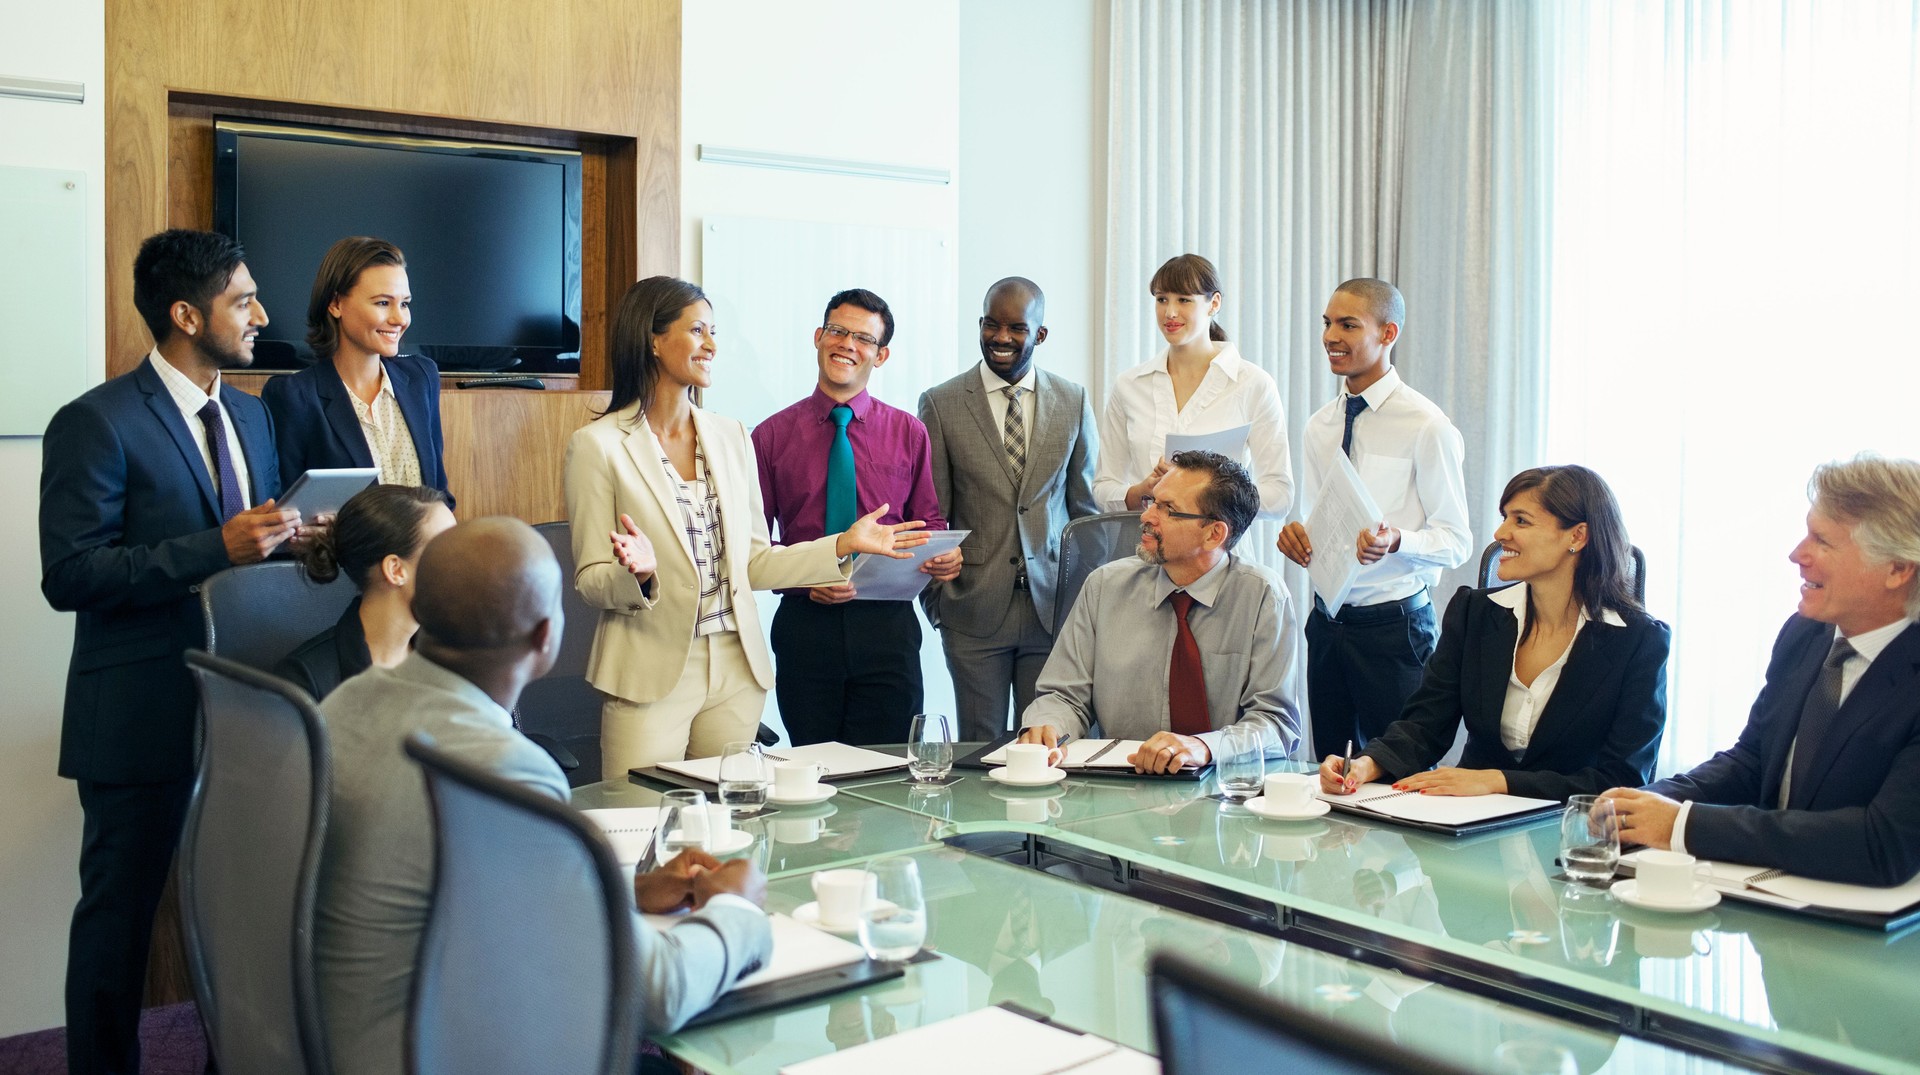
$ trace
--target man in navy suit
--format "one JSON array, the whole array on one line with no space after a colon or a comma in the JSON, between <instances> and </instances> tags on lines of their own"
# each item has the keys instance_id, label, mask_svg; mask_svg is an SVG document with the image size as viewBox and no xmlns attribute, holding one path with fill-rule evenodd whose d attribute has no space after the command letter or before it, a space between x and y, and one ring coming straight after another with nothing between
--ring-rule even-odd
<instances>
[{"instance_id":1,"label":"man in navy suit","mask_svg":"<svg viewBox=\"0 0 1920 1075\"><path fill-rule=\"evenodd\" d=\"M181 654L205 640L195 592L203 579L229 566L260 561L297 533L299 515L274 507L280 484L271 419L257 399L221 382L220 370L248 366L256 334L268 322L238 243L217 234L173 229L145 240L134 263L134 300L157 345L136 368L87 392L54 415L44 436L39 516L43 592L54 609L78 613L64 709L59 772L76 781L84 816L80 897L72 921L66 984L69 1066L71 1072L138 1072L139 1050L136 1032L152 924L180 830L195 767L193 734L196 694Z\"/></svg>"},{"instance_id":2,"label":"man in navy suit","mask_svg":"<svg viewBox=\"0 0 1920 1075\"><path fill-rule=\"evenodd\" d=\"M1620 816L1622 841L1767 867L1824 880L1882 886L1903 883L1920 873L1920 626L1920 462L1865 455L1821 466L1813 474L1806 536L1790 555L1803 577L1798 611L1777 637L1762 691L1736 744L1692 770L1639 790L1609 790Z\"/></svg>"}]
</instances>

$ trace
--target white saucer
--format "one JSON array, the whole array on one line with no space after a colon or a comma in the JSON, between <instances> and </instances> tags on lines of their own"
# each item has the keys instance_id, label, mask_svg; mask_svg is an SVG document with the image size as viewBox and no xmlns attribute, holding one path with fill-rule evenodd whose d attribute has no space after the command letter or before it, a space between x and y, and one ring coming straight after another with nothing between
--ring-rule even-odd
<instances>
[{"instance_id":1,"label":"white saucer","mask_svg":"<svg viewBox=\"0 0 1920 1075\"><path fill-rule=\"evenodd\" d=\"M1691 899L1678 903L1648 900L1640 895L1636 879L1617 880L1608 890L1613 898L1631 907L1645 910L1674 913L1688 913L1702 911L1716 906L1721 900L1721 892L1704 882L1696 882Z\"/></svg>"},{"instance_id":2,"label":"white saucer","mask_svg":"<svg viewBox=\"0 0 1920 1075\"><path fill-rule=\"evenodd\" d=\"M1324 800L1314 799L1310 805L1300 810L1287 810L1269 805L1264 796L1256 796L1243 804L1250 812L1263 819L1273 821L1303 821L1315 819L1326 815L1331 809L1331 805Z\"/></svg>"},{"instance_id":3,"label":"white saucer","mask_svg":"<svg viewBox=\"0 0 1920 1075\"><path fill-rule=\"evenodd\" d=\"M751 846L754 836L751 832L736 829L729 831L706 849L709 854L717 856L735 853ZM662 865L678 855L677 851L661 860Z\"/></svg>"},{"instance_id":4,"label":"white saucer","mask_svg":"<svg viewBox=\"0 0 1920 1075\"><path fill-rule=\"evenodd\" d=\"M819 920L820 909L817 901L810 901L793 910L789 916L801 924L830 933L842 935L851 935L857 933L858 921L841 924L826 924ZM882 911L894 909L894 905L890 901L878 900L875 907Z\"/></svg>"},{"instance_id":5,"label":"white saucer","mask_svg":"<svg viewBox=\"0 0 1920 1075\"><path fill-rule=\"evenodd\" d=\"M986 778L1006 785L1018 787L1040 787L1058 783L1067 777L1067 772L1061 769L1051 767L1045 770L1046 775L1036 778L1026 779L1016 778L1009 774L1006 766L989 770L986 774Z\"/></svg>"},{"instance_id":6,"label":"white saucer","mask_svg":"<svg viewBox=\"0 0 1920 1075\"><path fill-rule=\"evenodd\" d=\"M823 784L817 786L816 790L809 795L792 797L784 796L770 788L768 795L768 801L773 804L783 806L804 806L823 802L833 797L840 790L834 785Z\"/></svg>"}]
</instances>

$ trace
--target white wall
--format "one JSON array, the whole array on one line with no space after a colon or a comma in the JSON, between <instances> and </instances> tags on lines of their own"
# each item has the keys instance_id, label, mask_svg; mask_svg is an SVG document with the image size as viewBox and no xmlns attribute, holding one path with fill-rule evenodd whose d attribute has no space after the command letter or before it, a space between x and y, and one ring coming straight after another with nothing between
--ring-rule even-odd
<instances>
[{"instance_id":1,"label":"white wall","mask_svg":"<svg viewBox=\"0 0 1920 1075\"><path fill-rule=\"evenodd\" d=\"M72 615L53 613L40 595L37 520L40 438L0 436L0 588L0 762L0 907L6 908L7 924L0 932L0 1036L63 1024L62 984L69 917L79 890L76 875L81 815L72 784L55 776L63 687L72 634ZM4 21L9 30L0 41L0 74L85 83L86 102L78 105L0 98L0 166L68 169L86 172L89 202L87 244L91 269L87 300L87 384L99 382L104 366L103 188L104 184L104 3L100 0L72 0L58 5L6 1Z\"/></svg>"}]
</instances>

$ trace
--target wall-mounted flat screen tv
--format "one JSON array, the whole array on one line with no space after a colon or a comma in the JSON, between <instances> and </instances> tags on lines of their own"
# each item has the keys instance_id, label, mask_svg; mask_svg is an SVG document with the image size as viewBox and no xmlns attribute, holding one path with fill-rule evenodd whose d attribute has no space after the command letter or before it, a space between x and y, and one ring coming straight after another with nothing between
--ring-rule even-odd
<instances>
[{"instance_id":1,"label":"wall-mounted flat screen tv","mask_svg":"<svg viewBox=\"0 0 1920 1075\"><path fill-rule=\"evenodd\" d=\"M428 355L447 373L578 373L581 306L581 158L577 152L447 140L338 128L219 119L215 122L215 228L241 241L271 321L256 343L255 370L299 370L314 360L305 340L305 310L324 251L343 236L372 235L395 243L406 255L414 318L401 350Z\"/></svg>"}]
</instances>

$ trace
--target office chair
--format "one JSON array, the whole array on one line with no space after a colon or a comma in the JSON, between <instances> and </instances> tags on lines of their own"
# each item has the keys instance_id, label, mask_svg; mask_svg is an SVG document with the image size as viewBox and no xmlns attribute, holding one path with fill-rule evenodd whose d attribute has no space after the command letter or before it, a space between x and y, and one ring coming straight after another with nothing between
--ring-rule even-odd
<instances>
[{"instance_id":1,"label":"office chair","mask_svg":"<svg viewBox=\"0 0 1920 1075\"><path fill-rule=\"evenodd\" d=\"M289 1072L326 1075L331 1071L322 1028L313 955L313 926L318 870L327 827L331 781L329 739L311 700L289 683L241 664L194 650L185 656L199 687L202 750L178 856L183 922L192 981L213 1058L224 1075Z\"/></svg>"},{"instance_id":2,"label":"office chair","mask_svg":"<svg viewBox=\"0 0 1920 1075\"><path fill-rule=\"evenodd\" d=\"M1505 585L1497 576L1499 542L1492 542L1483 550L1479 566L1479 585L1482 589ZM1633 585L1635 598L1644 605L1646 585L1645 569L1646 565L1644 553L1638 546L1630 546L1633 566Z\"/></svg>"},{"instance_id":3,"label":"office chair","mask_svg":"<svg viewBox=\"0 0 1920 1075\"><path fill-rule=\"evenodd\" d=\"M1063 529L1060 542L1059 575L1056 583L1053 632L1057 638L1066 622L1070 610L1088 575L1100 566L1133 554L1139 542L1140 517L1138 512L1111 512L1072 520Z\"/></svg>"},{"instance_id":4,"label":"office chair","mask_svg":"<svg viewBox=\"0 0 1920 1075\"><path fill-rule=\"evenodd\" d=\"M412 1073L632 1073L641 1029L638 968L631 881L596 828L571 806L439 750L418 732L407 739L404 750L423 768L436 830L434 902L417 959L409 1006L407 1062Z\"/></svg>"},{"instance_id":5,"label":"office chair","mask_svg":"<svg viewBox=\"0 0 1920 1075\"><path fill-rule=\"evenodd\" d=\"M199 585L207 652L265 672L269 671L301 644L333 625L359 592L349 579L337 579L331 583L317 583L307 577L304 567L292 561L276 561L232 567L216 573Z\"/></svg>"}]
</instances>

